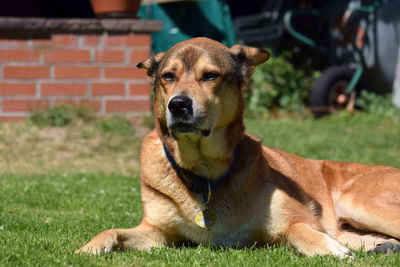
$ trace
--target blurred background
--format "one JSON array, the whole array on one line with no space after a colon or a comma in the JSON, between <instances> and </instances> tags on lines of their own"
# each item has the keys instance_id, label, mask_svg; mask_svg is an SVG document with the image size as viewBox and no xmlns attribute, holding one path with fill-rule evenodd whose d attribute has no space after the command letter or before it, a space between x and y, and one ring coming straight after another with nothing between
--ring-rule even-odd
<instances>
[{"instance_id":1,"label":"blurred background","mask_svg":"<svg viewBox=\"0 0 400 267\"><path fill-rule=\"evenodd\" d=\"M400 107L399 76L399 69L400 19L397 15L400 10L400 2L393 0L341 0L337 1L301 0L255 0L250 3L228 0L208 0L194 1L172 0L123 0L119 1L97 0L20 0L10 1L0 0L0 16L5 18L9 17L32 18L92 18L132 20L140 19L144 21L155 20L162 22L162 27L152 32L149 54L167 50L176 43L193 37L204 36L217 40L228 46L240 43L270 50L274 56L269 62L257 70L246 96L248 101L248 110L254 113L265 112L273 113L279 109L297 112L305 107L310 108L314 116L320 117L339 110L351 111L357 108L367 108L374 99L383 97L390 100L395 106ZM13 29L1 29L2 36L10 35ZM108 107L100 107L102 113Z\"/></svg>"}]
</instances>

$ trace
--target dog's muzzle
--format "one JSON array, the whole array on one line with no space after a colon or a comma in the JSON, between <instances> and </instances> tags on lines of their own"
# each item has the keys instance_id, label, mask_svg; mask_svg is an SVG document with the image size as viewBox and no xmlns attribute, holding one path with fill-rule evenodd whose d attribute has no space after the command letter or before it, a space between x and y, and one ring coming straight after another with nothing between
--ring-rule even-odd
<instances>
[{"instance_id":1,"label":"dog's muzzle","mask_svg":"<svg viewBox=\"0 0 400 267\"><path fill-rule=\"evenodd\" d=\"M205 129L202 126L204 122L204 116L200 115L196 111L193 106L193 102L188 96L182 95L178 95L171 98L168 104L167 121L168 127L171 131L173 135L185 133L199 133L206 137L210 135L210 129Z\"/></svg>"},{"instance_id":2,"label":"dog's muzzle","mask_svg":"<svg viewBox=\"0 0 400 267\"><path fill-rule=\"evenodd\" d=\"M186 119L186 120L191 118L189 117L193 117L193 112L192 101L189 97L180 95L181 96L176 96L171 99L168 104L168 108L172 115L177 118Z\"/></svg>"}]
</instances>

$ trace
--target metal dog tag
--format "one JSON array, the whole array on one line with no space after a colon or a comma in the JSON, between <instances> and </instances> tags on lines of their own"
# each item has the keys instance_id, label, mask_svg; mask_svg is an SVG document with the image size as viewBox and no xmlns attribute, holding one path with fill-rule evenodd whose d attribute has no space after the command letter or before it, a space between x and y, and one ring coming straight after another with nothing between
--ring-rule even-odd
<instances>
[{"instance_id":1,"label":"metal dog tag","mask_svg":"<svg viewBox=\"0 0 400 267\"><path fill-rule=\"evenodd\" d=\"M203 196L205 200L205 203L202 211L199 212L195 217L195 222L199 227L204 228L209 228L215 224L216 220L216 214L212 211L207 208L207 206L211 199L211 188L209 180L207 184L208 185L208 189L206 194L205 192Z\"/></svg>"},{"instance_id":2,"label":"metal dog tag","mask_svg":"<svg viewBox=\"0 0 400 267\"><path fill-rule=\"evenodd\" d=\"M215 224L216 220L216 215L213 211L206 209L205 209L201 211L195 216L195 222L199 227L204 228L209 228Z\"/></svg>"}]
</instances>

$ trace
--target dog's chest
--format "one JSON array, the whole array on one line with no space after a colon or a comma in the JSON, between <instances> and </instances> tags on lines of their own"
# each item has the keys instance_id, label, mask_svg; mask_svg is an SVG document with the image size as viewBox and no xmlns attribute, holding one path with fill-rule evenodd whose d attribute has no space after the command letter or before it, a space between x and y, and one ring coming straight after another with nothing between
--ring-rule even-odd
<instances>
[{"instance_id":1,"label":"dog's chest","mask_svg":"<svg viewBox=\"0 0 400 267\"><path fill-rule=\"evenodd\" d=\"M195 222L188 224L180 224L180 231L185 235L187 239L199 244L214 244L224 246L250 246L254 243L251 232L252 229L250 221L248 225L242 225L238 228L232 229L225 227L224 223L219 219L214 225L206 228L203 228L195 224Z\"/></svg>"},{"instance_id":2,"label":"dog's chest","mask_svg":"<svg viewBox=\"0 0 400 267\"><path fill-rule=\"evenodd\" d=\"M228 204L222 205L212 205L199 207L186 214L186 220L181 219L178 227L181 233L188 239L196 243L203 244L215 244L223 246L252 246L255 240L254 233L257 228L257 222L254 216L235 210L233 206ZM204 225L204 216L210 218L206 219L208 225Z\"/></svg>"}]
</instances>

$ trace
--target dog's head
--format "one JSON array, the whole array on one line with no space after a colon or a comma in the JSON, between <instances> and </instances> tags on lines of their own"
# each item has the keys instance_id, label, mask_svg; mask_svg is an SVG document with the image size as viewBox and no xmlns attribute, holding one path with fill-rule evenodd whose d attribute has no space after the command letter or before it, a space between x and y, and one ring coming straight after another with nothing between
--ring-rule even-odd
<instances>
[{"instance_id":1,"label":"dog's head","mask_svg":"<svg viewBox=\"0 0 400 267\"><path fill-rule=\"evenodd\" d=\"M269 53L260 49L237 45L228 48L218 42L205 38L195 38L177 44L165 53L160 53L143 61L137 67L147 69L147 73L151 80L155 95L155 104L154 108L157 125L164 133L170 133L176 140L181 136L189 136L208 137L215 128L227 126L238 118L242 116L244 103L243 102L242 89L249 79L255 67L269 59Z\"/></svg>"}]
</instances>

